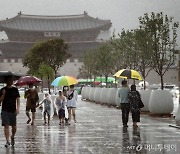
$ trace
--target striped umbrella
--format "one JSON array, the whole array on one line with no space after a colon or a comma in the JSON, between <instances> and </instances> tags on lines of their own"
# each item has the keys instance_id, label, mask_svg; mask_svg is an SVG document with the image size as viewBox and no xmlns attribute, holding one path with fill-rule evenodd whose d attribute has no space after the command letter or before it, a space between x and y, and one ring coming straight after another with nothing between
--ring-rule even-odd
<instances>
[{"instance_id":1,"label":"striped umbrella","mask_svg":"<svg viewBox=\"0 0 180 154\"><path fill-rule=\"evenodd\" d=\"M61 77L57 77L51 84L51 85L56 87L63 86L67 86L74 85L78 83L78 80L75 78L71 76L59 76Z\"/></svg>"},{"instance_id":2,"label":"striped umbrella","mask_svg":"<svg viewBox=\"0 0 180 154\"><path fill-rule=\"evenodd\" d=\"M121 78L129 79L142 80L143 80L139 72L136 71L131 69L123 69L121 70L120 70L113 75L113 76Z\"/></svg>"}]
</instances>

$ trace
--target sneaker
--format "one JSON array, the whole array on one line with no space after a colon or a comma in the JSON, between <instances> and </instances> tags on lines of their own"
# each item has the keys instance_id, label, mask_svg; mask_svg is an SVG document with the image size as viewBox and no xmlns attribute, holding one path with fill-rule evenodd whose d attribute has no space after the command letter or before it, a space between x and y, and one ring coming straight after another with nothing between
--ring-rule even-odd
<instances>
[{"instance_id":1,"label":"sneaker","mask_svg":"<svg viewBox=\"0 0 180 154\"><path fill-rule=\"evenodd\" d=\"M15 142L14 138L11 138L11 145L14 146Z\"/></svg>"},{"instance_id":2,"label":"sneaker","mask_svg":"<svg viewBox=\"0 0 180 154\"><path fill-rule=\"evenodd\" d=\"M10 146L10 142L8 140L5 145L6 149L7 148Z\"/></svg>"}]
</instances>

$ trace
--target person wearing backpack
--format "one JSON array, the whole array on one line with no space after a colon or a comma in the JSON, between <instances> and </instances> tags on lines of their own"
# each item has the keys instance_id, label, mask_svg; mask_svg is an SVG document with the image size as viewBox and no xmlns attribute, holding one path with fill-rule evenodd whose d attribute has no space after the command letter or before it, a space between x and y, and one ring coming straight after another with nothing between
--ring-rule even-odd
<instances>
[{"instance_id":1,"label":"person wearing backpack","mask_svg":"<svg viewBox=\"0 0 180 154\"><path fill-rule=\"evenodd\" d=\"M68 113L69 121L68 119L70 125L71 119L71 115L73 115L74 122L76 123L77 122L76 119L76 112L75 114L76 105L78 97L78 93L77 92L74 88L74 85L70 85L70 88L68 92L67 93L67 103Z\"/></svg>"}]
</instances>

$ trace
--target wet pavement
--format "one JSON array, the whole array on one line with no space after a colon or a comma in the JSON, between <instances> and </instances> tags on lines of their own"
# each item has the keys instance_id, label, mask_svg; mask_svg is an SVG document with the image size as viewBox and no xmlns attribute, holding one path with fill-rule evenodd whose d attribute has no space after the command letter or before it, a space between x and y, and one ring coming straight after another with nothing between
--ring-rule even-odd
<instances>
[{"instance_id":1,"label":"wet pavement","mask_svg":"<svg viewBox=\"0 0 180 154\"><path fill-rule=\"evenodd\" d=\"M44 126L43 123L41 112L40 110L37 111L36 122L37 123L33 126L25 124L27 119L25 115L25 104L21 102L21 112L18 116L18 123L17 132L15 140L15 146L13 149L12 147L4 148L5 140L3 133L3 127L0 127L0 154L8 154L13 153L17 154L22 153L31 153L35 154L37 153L44 154L42 153L55 154L124 154L128 153L155 154L180 154L180 129L169 127L169 124L175 124L175 120L171 117L162 117L150 116L147 114L142 114L141 117L140 127L134 130L132 126L131 114L129 121L129 128L122 128L121 117L121 110L113 107L110 107L85 101L81 101L79 97L78 106L76 111L77 117L77 123L71 122L71 125L67 126L59 126L59 122L57 116L54 116L50 126ZM177 103L175 109L177 111Z\"/></svg>"}]
</instances>

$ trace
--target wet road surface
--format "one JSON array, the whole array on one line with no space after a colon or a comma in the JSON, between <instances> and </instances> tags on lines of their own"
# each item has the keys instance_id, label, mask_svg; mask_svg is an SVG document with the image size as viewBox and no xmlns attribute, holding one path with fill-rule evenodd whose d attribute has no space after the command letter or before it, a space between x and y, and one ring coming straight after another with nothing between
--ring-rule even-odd
<instances>
[{"instance_id":1,"label":"wet road surface","mask_svg":"<svg viewBox=\"0 0 180 154\"><path fill-rule=\"evenodd\" d=\"M129 128L122 128L121 117L121 110L113 107L110 107L85 101L81 101L79 97L78 106L76 111L77 119L77 123L71 122L71 125L67 126L59 126L58 116L54 116L51 122L50 126L44 126L42 118L41 110L37 110L36 118L36 122L34 126L28 125L26 123L27 119L25 115L25 107L24 103L21 103L21 112L18 116L17 132L15 140L15 146L13 149L12 147L6 148L4 147L5 141L2 125L0 128L0 154L9 154L13 153L17 154L22 153L26 154L30 153L51 154L123 154L127 153L158 154L180 154L180 129L169 127L169 124L175 124L175 120L171 117L154 117L147 114L142 114L141 117L140 127L134 130L132 126L131 114L129 120Z\"/></svg>"}]
</instances>

